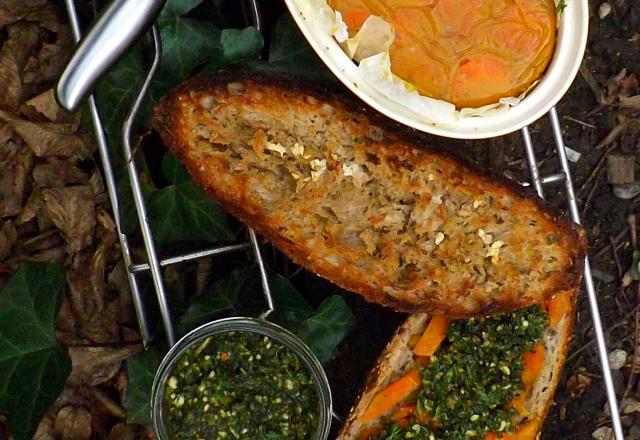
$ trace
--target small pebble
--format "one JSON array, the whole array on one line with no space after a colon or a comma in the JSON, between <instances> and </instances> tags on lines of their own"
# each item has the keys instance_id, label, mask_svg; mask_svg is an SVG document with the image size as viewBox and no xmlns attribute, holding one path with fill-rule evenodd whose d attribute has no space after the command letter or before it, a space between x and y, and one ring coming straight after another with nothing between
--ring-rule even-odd
<instances>
[{"instance_id":1,"label":"small pebble","mask_svg":"<svg viewBox=\"0 0 640 440\"><path fill-rule=\"evenodd\" d=\"M592 433L592 438L596 440L609 440L613 439L613 431L611 428L607 427L601 427Z\"/></svg>"},{"instance_id":2,"label":"small pebble","mask_svg":"<svg viewBox=\"0 0 640 440\"><path fill-rule=\"evenodd\" d=\"M620 349L616 349L609 353L608 357L609 365L611 370L619 370L624 367L626 363L627 355L626 351Z\"/></svg>"},{"instance_id":3,"label":"small pebble","mask_svg":"<svg viewBox=\"0 0 640 440\"><path fill-rule=\"evenodd\" d=\"M610 14L612 9L610 4L607 2L601 3L598 9L598 15L600 19L603 19Z\"/></svg>"}]
</instances>

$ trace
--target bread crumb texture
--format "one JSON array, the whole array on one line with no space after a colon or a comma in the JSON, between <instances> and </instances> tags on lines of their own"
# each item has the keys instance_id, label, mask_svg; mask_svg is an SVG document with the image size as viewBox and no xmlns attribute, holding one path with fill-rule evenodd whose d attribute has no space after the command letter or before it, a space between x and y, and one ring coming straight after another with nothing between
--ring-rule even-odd
<instances>
[{"instance_id":1,"label":"bread crumb texture","mask_svg":"<svg viewBox=\"0 0 640 440\"><path fill-rule=\"evenodd\" d=\"M419 145L395 130L386 130L372 122L370 115L339 96L288 80L224 76L195 78L167 95L155 110L152 122L168 146L180 157L195 178L232 213L273 242L293 260L346 289L357 292L367 299L405 312L422 311L464 317L494 314L541 302L556 293L579 285L585 248L583 230L553 215L534 200L521 195L518 190L490 179L442 153Z\"/></svg>"}]
</instances>

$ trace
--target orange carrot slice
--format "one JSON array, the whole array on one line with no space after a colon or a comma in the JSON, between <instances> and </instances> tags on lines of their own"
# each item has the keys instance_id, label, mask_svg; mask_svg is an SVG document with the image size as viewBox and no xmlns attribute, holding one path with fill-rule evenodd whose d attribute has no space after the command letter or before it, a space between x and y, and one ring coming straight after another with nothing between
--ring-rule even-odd
<instances>
[{"instance_id":1,"label":"orange carrot slice","mask_svg":"<svg viewBox=\"0 0 640 440\"><path fill-rule=\"evenodd\" d=\"M435 315L430 321L424 333L414 348L414 353L419 356L432 356L439 348L446 334L449 322L449 319L440 315Z\"/></svg>"},{"instance_id":2,"label":"orange carrot slice","mask_svg":"<svg viewBox=\"0 0 640 440\"><path fill-rule=\"evenodd\" d=\"M515 398L510 402L507 405L508 408L513 408L517 411L520 416L526 417L529 415L529 411L525 408L525 401L527 397L527 392L523 391Z\"/></svg>"},{"instance_id":3,"label":"orange carrot slice","mask_svg":"<svg viewBox=\"0 0 640 440\"><path fill-rule=\"evenodd\" d=\"M542 343L537 343L531 351L525 353L523 357L524 363L524 367L522 375L522 380L526 388L529 388L534 382L540 373L544 365L544 357L545 359L544 346Z\"/></svg>"},{"instance_id":4,"label":"orange carrot slice","mask_svg":"<svg viewBox=\"0 0 640 440\"><path fill-rule=\"evenodd\" d=\"M356 30L361 28L366 20L372 13L367 9L349 9L341 12L343 21L347 26L350 29Z\"/></svg>"},{"instance_id":5,"label":"orange carrot slice","mask_svg":"<svg viewBox=\"0 0 640 440\"><path fill-rule=\"evenodd\" d=\"M404 376L389 385L377 394L373 399L362 419L363 423L377 418L384 414L397 404L405 399L422 385L421 378L417 370L412 370Z\"/></svg>"},{"instance_id":6,"label":"orange carrot slice","mask_svg":"<svg viewBox=\"0 0 640 440\"><path fill-rule=\"evenodd\" d=\"M378 427L373 427L369 428L366 428L359 433L359 440L369 440L370 437L378 435L380 432L380 428Z\"/></svg>"},{"instance_id":7,"label":"orange carrot slice","mask_svg":"<svg viewBox=\"0 0 640 440\"><path fill-rule=\"evenodd\" d=\"M570 294L567 292L562 292L557 294L547 303L547 307L549 315L550 324L552 327L556 327L565 315L571 312L572 308L572 302Z\"/></svg>"},{"instance_id":8,"label":"orange carrot slice","mask_svg":"<svg viewBox=\"0 0 640 440\"><path fill-rule=\"evenodd\" d=\"M398 409L394 412L390 418L390 420L394 421L398 421L406 418L413 414L416 408L416 405L405 405L398 407Z\"/></svg>"},{"instance_id":9,"label":"orange carrot slice","mask_svg":"<svg viewBox=\"0 0 640 440\"><path fill-rule=\"evenodd\" d=\"M515 440L535 440L538 432L537 422L534 420L528 422L522 426L516 431L515 436Z\"/></svg>"}]
</instances>

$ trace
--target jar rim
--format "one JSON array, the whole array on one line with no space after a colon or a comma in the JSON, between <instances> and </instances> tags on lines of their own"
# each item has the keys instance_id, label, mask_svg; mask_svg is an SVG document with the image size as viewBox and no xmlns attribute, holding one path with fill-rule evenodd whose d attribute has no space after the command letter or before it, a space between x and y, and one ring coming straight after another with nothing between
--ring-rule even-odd
<instances>
[{"instance_id":1,"label":"jar rim","mask_svg":"<svg viewBox=\"0 0 640 440\"><path fill-rule=\"evenodd\" d=\"M318 427L316 433L316 440L327 440L331 426L332 408L332 399L330 386L324 369L318 359L308 346L300 338L281 326L264 319L247 317L231 317L209 322L189 332L176 343L164 357L156 373L152 387L151 410L152 423L158 440L169 440L167 429L165 425L163 400L164 396L165 384L177 361L188 348L208 337L222 333L235 332L251 332L266 336L282 344L291 350L302 360L314 381L318 399Z\"/></svg>"}]
</instances>

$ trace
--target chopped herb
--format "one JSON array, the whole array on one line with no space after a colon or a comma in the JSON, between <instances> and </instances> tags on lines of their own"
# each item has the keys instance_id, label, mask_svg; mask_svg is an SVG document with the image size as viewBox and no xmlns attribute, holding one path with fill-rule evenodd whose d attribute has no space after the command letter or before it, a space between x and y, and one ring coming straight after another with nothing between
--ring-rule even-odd
<instances>
[{"instance_id":1,"label":"chopped herb","mask_svg":"<svg viewBox=\"0 0 640 440\"><path fill-rule=\"evenodd\" d=\"M312 438L318 426L318 410L319 402L315 384L306 366L295 353L277 341L253 332L229 332L212 336L187 350L178 360L165 386L165 408L167 415L167 426L173 440L242 438L263 439L290 439L299 440Z\"/></svg>"},{"instance_id":2,"label":"chopped herb","mask_svg":"<svg viewBox=\"0 0 640 440\"><path fill-rule=\"evenodd\" d=\"M382 429L381 434L373 438L377 440L391 440L408 438L433 440L440 439L455 440L484 439L488 432L512 432L514 428L512 421L516 414L514 409L504 407L524 389L521 377L524 364L523 355L539 342L548 323L548 316L536 306L497 317L456 321L450 325L442 347L430 360L428 366L422 368L423 387L417 397L417 414L427 414L433 425L425 427L412 420L405 429L391 423Z\"/></svg>"},{"instance_id":3,"label":"chopped herb","mask_svg":"<svg viewBox=\"0 0 640 440\"><path fill-rule=\"evenodd\" d=\"M556 12L559 14L563 13L565 8L567 7L566 1L564 0L559 0L559 1L556 6Z\"/></svg>"}]
</instances>

